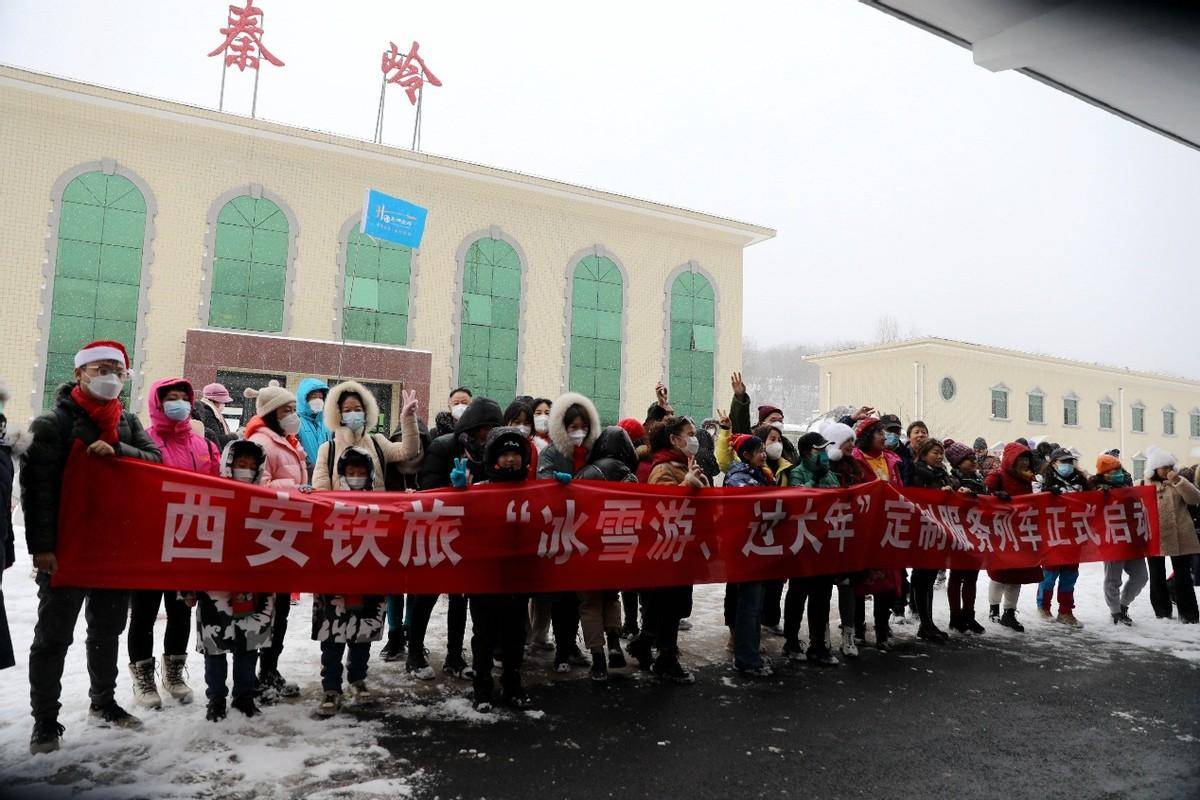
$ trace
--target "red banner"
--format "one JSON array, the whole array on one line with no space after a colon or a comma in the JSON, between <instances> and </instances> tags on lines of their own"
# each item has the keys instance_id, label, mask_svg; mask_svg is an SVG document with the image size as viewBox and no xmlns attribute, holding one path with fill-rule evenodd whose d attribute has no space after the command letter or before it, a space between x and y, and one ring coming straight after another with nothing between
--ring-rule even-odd
<instances>
[{"instance_id":1,"label":"red banner","mask_svg":"<svg viewBox=\"0 0 1200 800\"><path fill-rule=\"evenodd\" d=\"M1065 495L1031 494L1007 502L935 490L896 489L879 481L846 490L774 489L703 489L594 482L534 482L410 493L276 491L127 459L96 459L76 451L68 464L63 486L55 584L92 587L375 594L533 592L622 587L632 588L808 576L895 567L998 569L1134 558L1158 552L1158 523L1154 489L1146 487Z\"/></svg>"}]
</instances>

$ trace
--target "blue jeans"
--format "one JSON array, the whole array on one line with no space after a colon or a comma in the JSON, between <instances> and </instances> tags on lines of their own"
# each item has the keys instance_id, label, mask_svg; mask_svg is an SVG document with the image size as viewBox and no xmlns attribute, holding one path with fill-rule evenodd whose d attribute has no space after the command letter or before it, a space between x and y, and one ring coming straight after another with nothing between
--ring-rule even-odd
<instances>
[{"instance_id":1,"label":"blue jeans","mask_svg":"<svg viewBox=\"0 0 1200 800\"><path fill-rule=\"evenodd\" d=\"M234 700L253 695L256 689L255 670L259 651L242 651L232 652L233 670L233 696ZM228 666L226 654L204 656L206 691L206 696L209 700L226 698L228 694L226 683Z\"/></svg>"},{"instance_id":2,"label":"blue jeans","mask_svg":"<svg viewBox=\"0 0 1200 800\"><path fill-rule=\"evenodd\" d=\"M327 691L341 691L343 670L342 661L344 654L346 658L347 681L351 683L365 679L368 669L368 661L370 653L370 642L346 644L324 641L320 643L322 688Z\"/></svg>"},{"instance_id":3,"label":"blue jeans","mask_svg":"<svg viewBox=\"0 0 1200 800\"><path fill-rule=\"evenodd\" d=\"M737 669L756 669L762 666L762 659L760 651L760 627L765 584L761 582L738 583L734 624L734 664Z\"/></svg>"},{"instance_id":4,"label":"blue jeans","mask_svg":"<svg viewBox=\"0 0 1200 800\"><path fill-rule=\"evenodd\" d=\"M1066 565L1061 567L1049 568L1043 568L1043 580L1039 583L1037 593L1037 600L1039 607L1048 611L1051 606L1055 584L1057 580L1060 613L1071 613L1074 607L1073 592L1079 573L1078 565Z\"/></svg>"}]
</instances>

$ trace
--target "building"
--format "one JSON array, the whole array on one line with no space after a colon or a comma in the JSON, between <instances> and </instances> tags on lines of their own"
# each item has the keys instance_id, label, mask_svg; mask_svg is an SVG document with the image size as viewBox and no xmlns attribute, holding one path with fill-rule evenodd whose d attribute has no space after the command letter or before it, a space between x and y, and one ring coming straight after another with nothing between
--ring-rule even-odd
<instances>
[{"instance_id":1,"label":"building","mask_svg":"<svg viewBox=\"0 0 1200 800\"><path fill-rule=\"evenodd\" d=\"M199 384L219 378L236 390L274 377L289 385L305 375L366 379L380 393L385 417L396 411L400 385L417 389L426 409L439 410L449 389L462 383L505 403L518 393L553 395L568 388L593 396L608 422L626 414L641 417L659 379L668 383L676 407L692 414L711 414L717 381L741 362L742 249L775 234L768 228L516 173L0 67L0 151L8 167L0 203L0 242L7 300L0 374L14 390L7 414L20 419L47 406L55 387L70 376L75 349L95 337L125 341L133 357L130 407L144 412L143 390L154 378L182 374ZM418 251L391 245L358 233L364 193L371 187L429 208L425 237Z\"/></svg>"},{"instance_id":2,"label":"building","mask_svg":"<svg viewBox=\"0 0 1200 800\"><path fill-rule=\"evenodd\" d=\"M1094 466L1094 456L1107 449L1120 448L1126 466L1139 478L1143 472L1145 449L1155 445L1191 462L1191 450L1200 445L1200 382L1191 380L930 337L813 355L807 359L820 367L820 396L822 407L872 405L883 413L897 413L903 421L924 420L934 435L969 442L982 435L990 445L1020 438L1048 439L1077 450L1089 472Z\"/></svg>"}]
</instances>

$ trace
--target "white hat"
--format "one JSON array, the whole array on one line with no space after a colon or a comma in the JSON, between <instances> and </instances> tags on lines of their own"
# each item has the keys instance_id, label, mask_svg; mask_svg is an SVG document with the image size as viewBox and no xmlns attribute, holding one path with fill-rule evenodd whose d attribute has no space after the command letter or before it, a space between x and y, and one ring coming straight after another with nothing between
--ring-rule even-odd
<instances>
[{"instance_id":1,"label":"white hat","mask_svg":"<svg viewBox=\"0 0 1200 800\"><path fill-rule=\"evenodd\" d=\"M1146 461L1145 468L1147 472L1152 472L1163 467L1172 467L1177 464L1177 460L1173 454L1157 447L1152 446L1146 450Z\"/></svg>"},{"instance_id":2,"label":"white hat","mask_svg":"<svg viewBox=\"0 0 1200 800\"><path fill-rule=\"evenodd\" d=\"M847 441L855 438L854 430L849 426L843 423L833 422L822 426L819 432L832 446L839 447Z\"/></svg>"},{"instance_id":3,"label":"white hat","mask_svg":"<svg viewBox=\"0 0 1200 800\"><path fill-rule=\"evenodd\" d=\"M244 390L243 395L256 400L256 415L262 417L288 403L297 401L295 395L290 391L280 385L278 381L273 379L266 386L259 390L248 388Z\"/></svg>"}]
</instances>

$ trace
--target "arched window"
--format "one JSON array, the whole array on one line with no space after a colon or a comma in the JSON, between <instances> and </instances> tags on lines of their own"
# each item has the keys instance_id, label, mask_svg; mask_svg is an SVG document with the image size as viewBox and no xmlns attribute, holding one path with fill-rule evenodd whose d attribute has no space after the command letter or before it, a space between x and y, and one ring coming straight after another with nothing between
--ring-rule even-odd
<instances>
[{"instance_id":1,"label":"arched window","mask_svg":"<svg viewBox=\"0 0 1200 800\"><path fill-rule=\"evenodd\" d=\"M113 339L125 345L132 361L136 345L144 239L146 234L147 202L141 191L128 177L99 170L78 175L63 188L59 212L48 342L43 385L43 407L52 407L57 386L73 379L74 355L83 344L98 339Z\"/></svg>"},{"instance_id":2,"label":"arched window","mask_svg":"<svg viewBox=\"0 0 1200 800\"><path fill-rule=\"evenodd\" d=\"M463 262L461 321L457 383L471 389L475 394L491 397L503 405L513 398L516 392L521 281L521 263L518 254L510 244L498 238L484 237L474 241L466 251Z\"/></svg>"},{"instance_id":3,"label":"arched window","mask_svg":"<svg viewBox=\"0 0 1200 800\"><path fill-rule=\"evenodd\" d=\"M571 287L571 312L569 390L583 394L594 400L604 425L615 425L620 416L621 350L623 294L623 280L621 270L613 260L605 256L594 254L579 259L574 270Z\"/></svg>"},{"instance_id":4,"label":"arched window","mask_svg":"<svg viewBox=\"0 0 1200 800\"><path fill-rule=\"evenodd\" d=\"M670 286L669 303L670 313L668 383L671 403L677 414L691 416L698 422L714 413L713 392L716 341L715 322L715 294L712 285L705 276L689 267L675 277Z\"/></svg>"},{"instance_id":5,"label":"arched window","mask_svg":"<svg viewBox=\"0 0 1200 800\"><path fill-rule=\"evenodd\" d=\"M208 324L212 327L269 332L284 332L284 311L291 232L288 217L274 201L247 194L232 198L222 206L216 218Z\"/></svg>"},{"instance_id":6,"label":"arched window","mask_svg":"<svg viewBox=\"0 0 1200 800\"><path fill-rule=\"evenodd\" d=\"M357 221L350 230L345 243L344 281L341 335L347 340L394 345L407 345L411 276L412 250L407 247L361 234Z\"/></svg>"}]
</instances>

